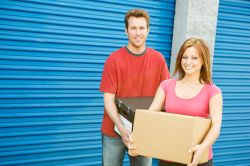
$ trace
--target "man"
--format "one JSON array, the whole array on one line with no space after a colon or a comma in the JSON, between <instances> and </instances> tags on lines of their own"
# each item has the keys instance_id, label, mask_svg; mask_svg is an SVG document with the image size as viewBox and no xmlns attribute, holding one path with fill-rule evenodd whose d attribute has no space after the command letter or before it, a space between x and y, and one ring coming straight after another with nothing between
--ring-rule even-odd
<instances>
[{"instance_id":1,"label":"man","mask_svg":"<svg viewBox=\"0 0 250 166\"><path fill-rule=\"evenodd\" d=\"M107 59L105 64L100 87L100 91L104 92L104 106L105 108L102 126L103 140L103 166L121 166L123 162L125 151L126 153L129 140L130 132L124 127L118 114L117 108L114 102L115 97L139 97L154 96L161 81L169 78L169 72L164 58L162 54L146 46L145 44L149 31L149 16L146 11L138 9L128 11L125 17L125 25L126 27L125 32L128 37L128 45L112 53ZM153 159L142 156L137 156L135 157L129 156L131 165L134 166L150 166ZM114 130L114 126L115 124L120 132L121 136L117 135Z\"/></svg>"}]
</instances>

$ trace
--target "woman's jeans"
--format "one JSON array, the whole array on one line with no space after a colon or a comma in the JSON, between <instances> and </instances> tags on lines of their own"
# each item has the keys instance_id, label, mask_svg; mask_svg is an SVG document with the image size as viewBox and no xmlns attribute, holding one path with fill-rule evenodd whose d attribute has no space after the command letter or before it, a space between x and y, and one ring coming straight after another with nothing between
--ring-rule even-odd
<instances>
[{"instance_id":1,"label":"woman's jeans","mask_svg":"<svg viewBox=\"0 0 250 166\"><path fill-rule=\"evenodd\" d=\"M171 162L160 161L159 159L159 165L157 166L187 166L187 164L183 164ZM200 164L197 166L213 166L213 162L212 159L210 160L206 163Z\"/></svg>"},{"instance_id":2,"label":"woman's jeans","mask_svg":"<svg viewBox=\"0 0 250 166\"><path fill-rule=\"evenodd\" d=\"M127 148L124 144L121 138L122 137L110 137L106 135L103 134L102 136L103 154L103 166L122 166L125 153L128 149ZM130 163L131 166L151 166L152 164L152 158L145 157L143 156L139 156L133 157L129 155Z\"/></svg>"}]
</instances>

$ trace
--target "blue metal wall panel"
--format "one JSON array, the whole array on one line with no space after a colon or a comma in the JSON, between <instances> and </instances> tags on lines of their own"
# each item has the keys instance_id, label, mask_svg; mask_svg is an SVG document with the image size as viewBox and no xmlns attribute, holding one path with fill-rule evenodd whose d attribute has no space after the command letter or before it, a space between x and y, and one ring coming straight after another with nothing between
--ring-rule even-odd
<instances>
[{"instance_id":1,"label":"blue metal wall panel","mask_svg":"<svg viewBox=\"0 0 250 166\"><path fill-rule=\"evenodd\" d=\"M80 165L84 166L101 165L101 139L100 128L103 112L103 106L102 95L99 91L99 85L104 61L111 52L126 44L127 38L124 32L124 15L127 10L133 8L143 8L149 11L151 18L151 29L147 44L163 53L169 63L172 38L173 21L175 4L175 0L163 1L147 1L131 0L127 1L103 0L90 1L80 0L73 1L65 0L52 1L48 0L5 0L0 2L0 131L0 165ZM124 164L128 165L127 158Z\"/></svg>"},{"instance_id":2,"label":"blue metal wall panel","mask_svg":"<svg viewBox=\"0 0 250 166\"><path fill-rule=\"evenodd\" d=\"M233 166L249 166L250 160L250 82L250 1L236 0L221 0L219 6L219 11L217 31L214 62L213 67L213 75L215 83L222 89L224 98L223 119L222 131L220 136L214 147L215 155L215 166L222 166L228 165Z\"/></svg>"}]
</instances>

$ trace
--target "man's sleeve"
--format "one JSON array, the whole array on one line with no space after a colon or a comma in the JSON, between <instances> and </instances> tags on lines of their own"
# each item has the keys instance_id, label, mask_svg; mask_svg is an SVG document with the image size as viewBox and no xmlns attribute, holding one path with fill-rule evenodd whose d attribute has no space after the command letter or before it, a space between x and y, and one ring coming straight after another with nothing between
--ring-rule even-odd
<instances>
[{"instance_id":1,"label":"man's sleeve","mask_svg":"<svg viewBox=\"0 0 250 166\"><path fill-rule=\"evenodd\" d=\"M115 94L117 90L117 70L116 68L115 61L109 57L104 65L104 67L102 75L102 79L100 85L100 91L103 92L111 93Z\"/></svg>"}]
</instances>

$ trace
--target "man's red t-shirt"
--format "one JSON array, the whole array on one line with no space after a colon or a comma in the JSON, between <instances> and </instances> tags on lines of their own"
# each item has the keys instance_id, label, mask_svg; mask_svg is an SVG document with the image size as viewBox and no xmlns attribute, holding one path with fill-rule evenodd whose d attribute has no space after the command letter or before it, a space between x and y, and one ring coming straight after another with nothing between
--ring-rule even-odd
<instances>
[{"instance_id":1,"label":"man's red t-shirt","mask_svg":"<svg viewBox=\"0 0 250 166\"><path fill-rule=\"evenodd\" d=\"M141 55L135 55L130 52L126 47L124 47L112 53L108 58L105 63L100 86L100 91L105 93L113 93L117 97L141 97L154 96L158 87L162 81L170 77L166 62L162 54L150 48L146 48L145 52ZM116 137L117 135L114 131L114 124L106 112L104 111L102 126L102 132L106 135Z\"/></svg>"}]
</instances>

